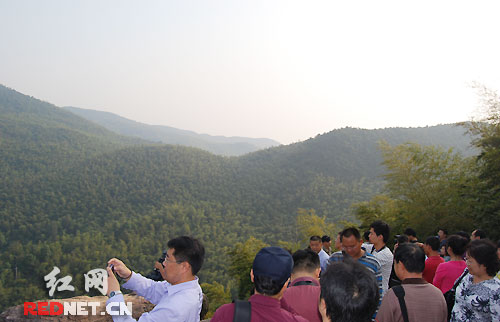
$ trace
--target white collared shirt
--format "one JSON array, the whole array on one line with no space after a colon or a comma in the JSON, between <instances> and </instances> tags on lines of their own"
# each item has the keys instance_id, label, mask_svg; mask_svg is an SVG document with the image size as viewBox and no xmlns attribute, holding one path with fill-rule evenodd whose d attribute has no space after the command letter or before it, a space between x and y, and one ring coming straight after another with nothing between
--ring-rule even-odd
<instances>
[{"instance_id":1,"label":"white collared shirt","mask_svg":"<svg viewBox=\"0 0 500 322\"><path fill-rule=\"evenodd\" d=\"M135 291L139 296L143 296L147 300L156 305L152 311L142 314L138 321L168 321L191 322L199 322L203 296L201 288L196 277L195 280L174 285L172 285L166 281L158 282L148 279L137 273L133 273L131 278L122 287ZM113 322L121 321L125 322L136 321L131 315L113 315ZM124 302L123 294L119 294L107 300L107 304L110 302Z\"/></svg>"}]
</instances>

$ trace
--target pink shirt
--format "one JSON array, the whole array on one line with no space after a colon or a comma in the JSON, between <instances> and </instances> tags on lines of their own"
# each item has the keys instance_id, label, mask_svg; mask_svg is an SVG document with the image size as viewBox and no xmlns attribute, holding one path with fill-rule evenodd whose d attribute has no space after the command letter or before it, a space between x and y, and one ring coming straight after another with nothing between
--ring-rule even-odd
<instances>
[{"instance_id":1,"label":"pink shirt","mask_svg":"<svg viewBox=\"0 0 500 322\"><path fill-rule=\"evenodd\" d=\"M455 282L460 276L466 268L466 264L465 261L450 261L441 264L438 266L433 280L433 284L443 292L443 294L452 288Z\"/></svg>"}]
</instances>

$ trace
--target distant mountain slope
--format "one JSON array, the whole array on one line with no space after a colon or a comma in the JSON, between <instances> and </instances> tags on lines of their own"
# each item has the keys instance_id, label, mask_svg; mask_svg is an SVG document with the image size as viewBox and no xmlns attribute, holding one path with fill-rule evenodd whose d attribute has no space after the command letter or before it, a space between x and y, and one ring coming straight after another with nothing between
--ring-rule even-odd
<instances>
[{"instance_id":1,"label":"distant mountain slope","mask_svg":"<svg viewBox=\"0 0 500 322\"><path fill-rule=\"evenodd\" d=\"M122 135L137 137L147 140L161 143L196 147L216 154L230 156L237 156L274 146L280 145L280 143L271 139L261 138L230 137L218 136L213 136L205 134L199 134L192 131L183 130L167 126L155 125L148 125L124 118L118 115L112 113L73 107L64 107L64 109L98 124L110 130Z\"/></svg>"},{"instance_id":2,"label":"distant mountain slope","mask_svg":"<svg viewBox=\"0 0 500 322\"><path fill-rule=\"evenodd\" d=\"M98 154L111 151L128 146L149 143L140 139L121 136L51 104L23 94L4 86L0 85L0 178L17 174L28 175L38 174L44 172L59 171L71 164Z\"/></svg>"},{"instance_id":3,"label":"distant mountain slope","mask_svg":"<svg viewBox=\"0 0 500 322\"><path fill-rule=\"evenodd\" d=\"M470 156L477 153L471 146L471 137L465 134L465 128L452 124L413 128L392 128L371 130L351 128L345 128L332 131L298 143L260 151L240 157L240 162L248 169L261 168L265 164L272 164L275 169L284 168L290 168L302 173L304 177L320 174L334 177L343 181L350 181L363 178L377 179L383 172L381 153L378 149L378 142L385 141L392 145L396 145L411 142L423 145L434 145L447 149L452 148L466 156Z\"/></svg>"}]
</instances>

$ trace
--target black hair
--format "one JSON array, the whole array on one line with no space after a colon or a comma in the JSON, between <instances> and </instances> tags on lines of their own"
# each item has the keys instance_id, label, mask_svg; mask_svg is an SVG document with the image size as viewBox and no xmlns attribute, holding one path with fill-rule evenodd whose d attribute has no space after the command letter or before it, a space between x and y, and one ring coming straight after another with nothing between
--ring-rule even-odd
<instances>
[{"instance_id":1,"label":"black hair","mask_svg":"<svg viewBox=\"0 0 500 322\"><path fill-rule=\"evenodd\" d=\"M462 231L460 231L455 234L458 235L466 239L468 243L469 241L470 243L470 234L466 233L468 232Z\"/></svg>"},{"instance_id":2,"label":"black hair","mask_svg":"<svg viewBox=\"0 0 500 322\"><path fill-rule=\"evenodd\" d=\"M363 234L363 238L365 241L369 241L369 237L370 231L368 230L369 231L365 231Z\"/></svg>"},{"instance_id":3,"label":"black hair","mask_svg":"<svg viewBox=\"0 0 500 322\"><path fill-rule=\"evenodd\" d=\"M500 248L500 239L497 244L497 249Z\"/></svg>"},{"instance_id":4,"label":"black hair","mask_svg":"<svg viewBox=\"0 0 500 322\"><path fill-rule=\"evenodd\" d=\"M404 232L405 235L410 236L417 237L416 232L413 228L406 228Z\"/></svg>"},{"instance_id":5,"label":"black hair","mask_svg":"<svg viewBox=\"0 0 500 322\"><path fill-rule=\"evenodd\" d=\"M194 275L198 273L201 268L204 261L205 251L204 247L199 240L193 238L188 236L182 236L169 240L167 244L168 248L174 249L173 255L174 255L177 261L187 262L190 264L192 273Z\"/></svg>"},{"instance_id":6,"label":"black hair","mask_svg":"<svg viewBox=\"0 0 500 322\"><path fill-rule=\"evenodd\" d=\"M326 242L330 242L331 240L330 236L326 235L324 235L323 237L322 235L322 239L321 237L323 243Z\"/></svg>"},{"instance_id":7,"label":"black hair","mask_svg":"<svg viewBox=\"0 0 500 322\"><path fill-rule=\"evenodd\" d=\"M425 243L425 244L430 246L433 251L437 251L439 250L440 242L439 237L435 236L430 236L426 238Z\"/></svg>"},{"instance_id":8,"label":"black hair","mask_svg":"<svg viewBox=\"0 0 500 322\"><path fill-rule=\"evenodd\" d=\"M395 263L402 262L407 271L411 273L422 273L425 267L425 254L421 247L415 244L409 243L405 243L398 246L394 254L394 259Z\"/></svg>"},{"instance_id":9,"label":"black hair","mask_svg":"<svg viewBox=\"0 0 500 322\"><path fill-rule=\"evenodd\" d=\"M322 275L320 280L321 290L321 298L324 299L326 306L326 314L332 321L339 322L369 322L377 308L380 296L378 286L374 274L367 269L364 265L356 261L346 260L343 262L336 262L329 265L327 269Z\"/></svg>"},{"instance_id":10,"label":"black hair","mask_svg":"<svg viewBox=\"0 0 500 322\"><path fill-rule=\"evenodd\" d=\"M383 235L383 239L384 243L387 243L389 239L390 233L390 228L388 224L380 220L376 220L378 221L374 221L370 226L371 229L372 227L377 236L382 235Z\"/></svg>"},{"instance_id":11,"label":"black hair","mask_svg":"<svg viewBox=\"0 0 500 322\"><path fill-rule=\"evenodd\" d=\"M340 234L340 240L342 243L343 237L349 237L353 236L359 241L361 240L361 236L359 231L357 228L353 227L348 227L350 228L345 228Z\"/></svg>"},{"instance_id":12,"label":"black hair","mask_svg":"<svg viewBox=\"0 0 500 322\"><path fill-rule=\"evenodd\" d=\"M310 241L317 241L322 242L322 238L320 236L316 235L310 237Z\"/></svg>"},{"instance_id":13,"label":"black hair","mask_svg":"<svg viewBox=\"0 0 500 322\"><path fill-rule=\"evenodd\" d=\"M447 238L446 242L446 246L451 248L454 254L458 256L462 256L465 252L468 241L464 237L457 235L452 235Z\"/></svg>"},{"instance_id":14,"label":"black hair","mask_svg":"<svg viewBox=\"0 0 500 322\"><path fill-rule=\"evenodd\" d=\"M292 256L294 264L292 272L296 272L303 271L311 273L315 271L316 269L320 268L320 264L319 255L313 251L309 249L305 249L303 250L299 250L295 252Z\"/></svg>"},{"instance_id":15,"label":"black hair","mask_svg":"<svg viewBox=\"0 0 500 322\"><path fill-rule=\"evenodd\" d=\"M478 238L483 239L487 238L486 232L484 230L480 229L476 229L474 235L476 237L480 237Z\"/></svg>"},{"instance_id":16,"label":"black hair","mask_svg":"<svg viewBox=\"0 0 500 322\"><path fill-rule=\"evenodd\" d=\"M439 227L438 229L438 233L440 231L444 231L442 232L446 235L448 235L448 230L445 228L443 228Z\"/></svg>"},{"instance_id":17,"label":"black hair","mask_svg":"<svg viewBox=\"0 0 500 322\"><path fill-rule=\"evenodd\" d=\"M400 245L404 243L408 243L409 241L408 236L403 234L404 235L396 235L396 240L399 246Z\"/></svg>"},{"instance_id":18,"label":"black hair","mask_svg":"<svg viewBox=\"0 0 500 322\"><path fill-rule=\"evenodd\" d=\"M263 295L272 296L278 294L281 290L286 282L280 283L268 276L262 275L258 276L254 276L254 284L256 291Z\"/></svg>"},{"instance_id":19,"label":"black hair","mask_svg":"<svg viewBox=\"0 0 500 322\"><path fill-rule=\"evenodd\" d=\"M473 258L480 264L486 266L486 271L489 276L495 276L500 269L500 261L497 255L497 249L492 241L486 240L481 239L479 240L474 240L470 242L466 249L467 256Z\"/></svg>"}]
</instances>

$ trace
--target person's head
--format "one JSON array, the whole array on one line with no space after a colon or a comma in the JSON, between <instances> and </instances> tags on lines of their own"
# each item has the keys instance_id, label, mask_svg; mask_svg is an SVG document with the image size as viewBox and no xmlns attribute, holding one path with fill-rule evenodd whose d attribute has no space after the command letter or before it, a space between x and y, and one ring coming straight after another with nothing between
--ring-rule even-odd
<instances>
[{"instance_id":1,"label":"person's head","mask_svg":"<svg viewBox=\"0 0 500 322\"><path fill-rule=\"evenodd\" d=\"M362 249L361 251L362 241L361 236L359 230L353 227L344 229L341 233L340 240L342 244L342 250L346 252L350 256L356 259L362 255Z\"/></svg>"},{"instance_id":2,"label":"person's head","mask_svg":"<svg viewBox=\"0 0 500 322\"><path fill-rule=\"evenodd\" d=\"M444 228L439 228L438 231L438 236L440 240L442 240L446 239L448 234L448 230Z\"/></svg>"},{"instance_id":3,"label":"person's head","mask_svg":"<svg viewBox=\"0 0 500 322\"><path fill-rule=\"evenodd\" d=\"M321 251L322 247L322 240L320 236L315 235L310 237L309 245L310 249L317 253L318 253Z\"/></svg>"},{"instance_id":4,"label":"person's head","mask_svg":"<svg viewBox=\"0 0 500 322\"><path fill-rule=\"evenodd\" d=\"M323 317L336 322L369 322L371 319L378 305L380 293L374 274L367 269L363 264L351 260L347 260L343 262L336 262L329 265L326 271L322 274L320 282L321 287L320 304L320 311Z\"/></svg>"},{"instance_id":5,"label":"person's head","mask_svg":"<svg viewBox=\"0 0 500 322\"><path fill-rule=\"evenodd\" d=\"M398 235L394 236L396 237L394 248L394 250L396 250L398 246L402 244L407 243L409 242L408 237L409 236L402 234L404 235Z\"/></svg>"},{"instance_id":6,"label":"person's head","mask_svg":"<svg viewBox=\"0 0 500 322\"><path fill-rule=\"evenodd\" d=\"M321 237L323 246L325 249L329 249L331 246L331 240L330 236L326 235L325 235Z\"/></svg>"},{"instance_id":7,"label":"person's head","mask_svg":"<svg viewBox=\"0 0 500 322\"><path fill-rule=\"evenodd\" d=\"M336 237L335 244L334 246L337 250L341 250L342 248L341 237L341 233L343 232L339 232Z\"/></svg>"},{"instance_id":8,"label":"person's head","mask_svg":"<svg viewBox=\"0 0 500 322\"><path fill-rule=\"evenodd\" d=\"M412 228L406 228L404 232L404 234L408 236L409 242L415 242L419 239L417 239L416 231Z\"/></svg>"},{"instance_id":9,"label":"person's head","mask_svg":"<svg viewBox=\"0 0 500 322\"><path fill-rule=\"evenodd\" d=\"M466 239L468 243L469 241L470 243L470 236L467 232L463 231L460 231L455 234L458 235Z\"/></svg>"},{"instance_id":10,"label":"person's head","mask_svg":"<svg viewBox=\"0 0 500 322\"><path fill-rule=\"evenodd\" d=\"M292 278L297 278L303 276L311 276L319 279L319 274L321 269L320 266L320 262L318 254L313 251L309 249L299 250L295 252L292 256L293 262Z\"/></svg>"},{"instance_id":11,"label":"person's head","mask_svg":"<svg viewBox=\"0 0 500 322\"><path fill-rule=\"evenodd\" d=\"M370 226L370 230L369 239L372 244L377 245L384 245L388 242L390 234L390 228L388 224L380 220L378 220L373 222Z\"/></svg>"},{"instance_id":12,"label":"person's head","mask_svg":"<svg viewBox=\"0 0 500 322\"><path fill-rule=\"evenodd\" d=\"M251 279L255 286L256 292L262 295L269 296L276 296L280 298L287 286L287 282L289 281L293 267L293 259L289 252L279 247L265 247L258 252L253 262L251 273Z\"/></svg>"},{"instance_id":13,"label":"person's head","mask_svg":"<svg viewBox=\"0 0 500 322\"><path fill-rule=\"evenodd\" d=\"M446 248L449 255L451 256L453 255L462 257L465 252L468 241L464 237L457 235L450 235L447 239L446 244Z\"/></svg>"},{"instance_id":14,"label":"person's head","mask_svg":"<svg viewBox=\"0 0 500 322\"><path fill-rule=\"evenodd\" d=\"M370 231L368 230L369 231L365 231L363 234L363 241L366 242L370 242L369 235L370 237Z\"/></svg>"},{"instance_id":15,"label":"person's head","mask_svg":"<svg viewBox=\"0 0 500 322\"><path fill-rule=\"evenodd\" d=\"M499 259L497 255L497 250L494 244L488 240L482 239L480 240L474 240L469 243L466 249L466 263L468 268L471 275L482 276L480 275L486 274L489 276L495 276L500 269L500 263Z\"/></svg>"},{"instance_id":16,"label":"person's head","mask_svg":"<svg viewBox=\"0 0 500 322\"><path fill-rule=\"evenodd\" d=\"M426 238L424 246L424 250L426 255L428 256L432 256L433 253L439 251L440 242L439 237L435 236L430 236Z\"/></svg>"},{"instance_id":17,"label":"person's head","mask_svg":"<svg viewBox=\"0 0 500 322\"><path fill-rule=\"evenodd\" d=\"M487 236L484 230L478 229L477 229L473 231L471 235L471 240L486 239Z\"/></svg>"},{"instance_id":18,"label":"person's head","mask_svg":"<svg viewBox=\"0 0 500 322\"><path fill-rule=\"evenodd\" d=\"M410 275L420 274L421 275L425 267L425 254L421 247L415 244L411 243L405 243L398 246L394 253L394 266L396 274L402 281Z\"/></svg>"},{"instance_id":19,"label":"person's head","mask_svg":"<svg viewBox=\"0 0 500 322\"><path fill-rule=\"evenodd\" d=\"M169 240L167 244L168 248L164 262L162 263L165 269L165 280L172 284L177 284L193 278L201 268L204 260L205 252L204 246L198 240L188 236L181 236L176 238Z\"/></svg>"}]
</instances>

